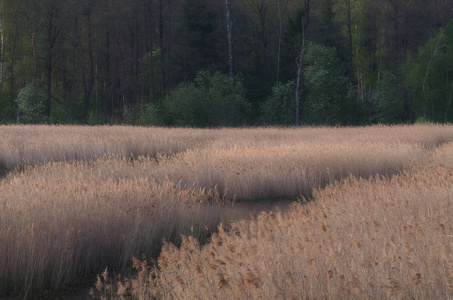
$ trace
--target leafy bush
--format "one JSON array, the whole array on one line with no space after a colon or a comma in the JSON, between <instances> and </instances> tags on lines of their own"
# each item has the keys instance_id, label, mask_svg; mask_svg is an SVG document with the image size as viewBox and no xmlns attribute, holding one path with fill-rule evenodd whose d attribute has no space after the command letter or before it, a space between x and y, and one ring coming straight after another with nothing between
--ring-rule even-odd
<instances>
[{"instance_id":1,"label":"leafy bush","mask_svg":"<svg viewBox=\"0 0 453 300\"><path fill-rule=\"evenodd\" d=\"M15 114L14 109L11 104L10 100L8 96L4 91L0 91L0 108L1 106L0 113L0 123L11 123L15 121L14 116Z\"/></svg>"},{"instance_id":2,"label":"leafy bush","mask_svg":"<svg viewBox=\"0 0 453 300\"><path fill-rule=\"evenodd\" d=\"M262 121L266 124L271 125L291 125L295 124L295 114L296 110L295 95L295 84L294 79L284 84L278 81L274 86L271 94L261 106L262 117Z\"/></svg>"},{"instance_id":3,"label":"leafy bush","mask_svg":"<svg viewBox=\"0 0 453 300\"><path fill-rule=\"evenodd\" d=\"M150 126L148 125L157 126L162 126L167 125L171 123L171 121L164 106L165 102L163 101L158 101L160 102L145 104L144 108L140 117L140 124L144 126Z\"/></svg>"},{"instance_id":4,"label":"leafy bush","mask_svg":"<svg viewBox=\"0 0 453 300\"><path fill-rule=\"evenodd\" d=\"M28 84L23 88L20 91L15 101L18 107L19 111L21 111L23 115L23 123L30 123L34 124L39 123L45 123L48 119L45 113L47 98L42 83L36 81L31 82L33 83Z\"/></svg>"},{"instance_id":5,"label":"leafy bush","mask_svg":"<svg viewBox=\"0 0 453 300\"><path fill-rule=\"evenodd\" d=\"M142 124L177 126L207 127L212 126L238 126L246 123L250 105L246 98L246 92L241 79L235 79L233 82L230 77L219 72L204 71L200 71L194 81L195 82L182 83L175 88L164 101L158 104L148 105L141 119Z\"/></svg>"},{"instance_id":6,"label":"leafy bush","mask_svg":"<svg viewBox=\"0 0 453 300\"><path fill-rule=\"evenodd\" d=\"M384 71L380 80L372 96L372 101L374 105L375 115L375 121L379 123L384 123L389 124L396 123L400 123L402 120L404 109L404 94L398 82L398 79L395 75L388 71Z\"/></svg>"},{"instance_id":7,"label":"leafy bush","mask_svg":"<svg viewBox=\"0 0 453 300\"><path fill-rule=\"evenodd\" d=\"M194 83L180 83L170 94L165 100L163 105L169 118L167 121L168 125L201 127L208 126L210 122L209 108L211 99L207 99L203 93L202 89L197 87Z\"/></svg>"},{"instance_id":8,"label":"leafy bush","mask_svg":"<svg viewBox=\"0 0 453 300\"><path fill-rule=\"evenodd\" d=\"M195 80L198 88L202 90L204 101L210 104L209 111L211 118L211 125L216 126L236 126L245 124L247 121L247 115L251 107L251 106L246 97L246 90L242 82L242 78L237 77L233 80L227 75L218 72L200 71Z\"/></svg>"},{"instance_id":9,"label":"leafy bush","mask_svg":"<svg viewBox=\"0 0 453 300\"><path fill-rule=\"evenodd\" d=\"M306 123L315 124L323 124L336 125L340 123L346 123L347 111L350 107L350 99L348 89L348 80L343 66L334 47L327 47L314 43L308 43L306 50L306 61L308 65L304 70L305 85L307 92L305 110Z\"/></svg>"},{"instance_id":10,"label":"leafy bush","mask_svg":"<svg viewBox=\"0 0 453 300\"><path fill-rule=\"evenodd\" d=\"M83 117L78 117L77 111L77 107L74 109L70 109L73 107L68 107L65 105L61 104L57 104L52 110L50 115L49 122L51 124L71 124L78 123L76 122L82 118Z\"/></svg>"}]
</instances>

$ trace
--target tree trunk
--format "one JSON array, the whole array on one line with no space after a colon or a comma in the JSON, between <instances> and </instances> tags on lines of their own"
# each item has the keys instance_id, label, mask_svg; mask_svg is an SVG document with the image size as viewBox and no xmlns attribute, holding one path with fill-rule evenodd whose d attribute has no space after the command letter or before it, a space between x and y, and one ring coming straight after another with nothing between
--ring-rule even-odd
<instances>
[{"instance_id":1,"label":"tree trunk","mask_svg":"<svg viewBox=\"0 0 453 300\"><path fill-rule=\"evenodd\" d=\"M14 30L14 36L12 40L12 45L11 56L10 60L11 60L9 71L10 81L9 79L10 103L12 108L15 108L14 101L15 94L14 96L15 80L14 71L16 56L17 41L18 33L18 21L16 15L15 16L15 20L14 25L15 23ZM19 119L18 117L18 121L19 123Z\"/></svg>"},{"instance_id":2,"label":"tree trunk","mask_svg":"<svg viewBox=\"0 0 453 300\"><path fill-rule=\"evenodd\" d=\"M286 0L284 7L282 12L282 10L280 0L277 0L277 4L279 21L279 31L278 42L277 61L277 82L279 82L280 74L280 68L281 48L282 40L283 26L283 13L284 15L288 6L288 1Z\"/></svg>"},{"instance_id":3,"label":"tree trunk","mask_svg":"<svg viewBox=\"0 0 453 300\"><path fill-rule=\"evenodd\" d=\"M149 31L147 35L148 40L147 47L147 52L148 52L150 56L149 73L150 73L151 95L150 95L153 102L156 100L155 84L154 75L154 71L153 50L153 46L154 48L153 39L153 32L152 28L153 28L151 20L152 20L152 1L150 0L148 2L148 17L147 21L148 21L147 27L149 28Z\"/></svg>"},{"instance_id":4,"label":"tree trunk","mask_svg":"<svg viewBox=\"0 0 453 300\"><path fill-rule=\"evenodd\" d=\"M301 101L301 87L302 75L303 63L303 59L305 48L305 31L304 20L302 20L302 41L300 51L299 58L297 62L298 68L297 72L296 85L295 97L296 99L296 126L300 126ZM302 102L302 106L303 108L303 104Z\"/></svg>"},{"instance_id":5,"label":"tree trunk","mask_svg":"<svg viewBox=\"0 0 453 300\"><path fill-rule=\"evenodd\" d=\"M105 41L106 41L105 47L106 52L105 67L105 76L103 101L103 120L104 124L109 124L111 115L111 102L113 97L112 92L113 86L112 82L113 80L111 72L111 66L110 31L110 27L107 23L106 28L106 37Z\"/></svg>"},{"instance_id":6,"label":"tree trunk","mask_svg":"<svg viewBox=\"0 0 453 300\"><path fill-rule=\"evenodd\" d=\"M233 53L232 34L233 24L234 22L231 16L232 9L232 5L231 0L225 0L226 14L226 20L227 30L228 40L229 60L229 74L232 81L234 77L233 58Z\"/></svg>"},{"instance_id":7,"label":"tree trunk","mask_svg":"<svg viewBox=\"0 0 453 300\"><path fill-rule=\"evenodd\" d=\"M92 13L91 2L90 6L87 10L86 15L88 30L88 40L89 70L87 75L85 70L84 91L84 123L87 124L88 122L88 118L91 96L92 91L95 83L94 69L94 65L92 33Z\"/></svg>"},{"instance_id":8,"label":"tree trunk","mask_svg":"<svg viewBox=\"0 0 453 300\"><path fill-rule=\"evenodd\" d=\"M310 1L312 0L305 0L304 2L305 20L304 28L308 29L306 30L308 31L310 23Z\"/></svg>"},{"instance_id":9,"label":"tree trunk","mask_svg":"<svg viewBox=\"0 0 453 300\"><path fill-rule=\"evenodd\" d=\"M298 66L296 81L295 99L296 101L296 126L300 126L300 119L301 111L303 111L304 106L301 100L302 81L303 59L305 50L305 46L306 38L308 34L310 27L310 0L304 0L304 16L302 20L302 41L299 55L299 59L296 62Z\"/></svg>"},{"instance_id":10,"label":"tree trunk","mask_svg":"<svg viewBox=\"0 0 453 300\"><path fill-rule=\"evenodd\" d=\"M359 97L363 102L364 96L364 90L365 88L363 82L362 62L360 55L360 37L359 28L358 24L356 24L356 28L357 34L355 46L356 50L357 62L357 77L358 91Z\"/></svg>"},{"instance_id":11,"label":"tree trunk","mask_svg":"<svg viewBox=\"0 0 453 300\"><path fill-rule=\"evenodd\" d=\"M160 96L166 95L167 91L166 80L166 69L164 47L164 27L163 23L164 23L163 17L164 19L163 12L163 0L159 0L159 40L161 59L161 69L162 79L163 95Z\"/></svg>"},{"instance_id":12,"label":"tree trunk","mask_svg":"<svg viewBox=\"0 0 453 300\"><path fill-rule=\"evenodd\" d=\"M53 32L53 9L51 6L51 10L49 16L48 33L47 31L48 37L47 35L48 41L48 49L46 66L47 80L47 94L46 115L48 117L50 117L51 107L51 98L52 78L53 56L54 33Z\"/></svg>"},{"instance_id":13,"label":"tree trunk","mask_svg":"<svg viewBox=\"0 0 453 300\"><path fill-rule=\"evenodd\" d=\"M372 123L372 92L371 87L369 87L367 95L368 108L369 118L369 125L373 124Z\"/></svg>"},{"instance_id":14,"label":"tree trunk","mask_svg":"<svg viewBox=\"0 0 453 300\"><path fill-rule=\"evenodd\" d=\"M446 124L448 119L448 114L450 107L452 98L453 90L453 80L451 86L450 90L449 97L445 111L444 120L444 124Z\"/></svg>"},{"instance_id":15,"label":"tree trunk","mask_svg":"<svg viewBox=\"0 0 453 300\"><path fill-rule=\"evenodd\" d=\"M346 0L347 10L347 21L348 35L349 53L350 59L352 63L353 54L352 37L352 29L351 8L351 0Z\"/></svg>"},{"instance_id":16,"label":"tree trunk","mask_svg":"<svg viewBox=\"0 0 453 300\"><path fill-rule=\"evenodd\" d=\"M345 0L346 7L347 11L347 18L346 23L347 21L348 37L348 54L349 58L348 69L348 77L350 81L351 82L352 82L354 75L353 76L354 71L353 54L353 44L352 29L351 4L351 0ZM350 114L351 116L352 124L356 125L357 121L357 97L354 97L353 102L353 106L352 104Z\"/></svg>"},{"instance_id":17,"label":"tree trunk","mask_svg":"<svg viewBox=\"0 0 453 300\"><path fill-rule=\"evenodd\" d=\"M0 92L2 91L4 82L4 61L5 63L4 56L4 38L3 25L3 21L1 17L0 22L0 46L1 64L1 75L0 88Z\"/></svg>"},{"instance_id":18,"label":"tree trunk","mask_svg":"<svg viewBox=\"0 0 453 300\"><path fill-rule=\"evenodd\" d=\"M422 85L423 105L424 117L424 121L427 121L427 105L428 99L427 101L428 90L427 81L431 67L432 62L439 52L441 47L440 43L443 35L439 35L435 48L428 62L424 78Z\"/></svg>"},{"instance_id":19,"label":"tree trunk","mask_svg":"<svg viewBox=\"0 0 453 300\"><path fill-rule=\"evenodd\" d=\"M281 9L280 0L277 0L277 4L279 23L279 31L278 40L277 59L277 76L276 81L279 82L280 68L280 63L281 49L282 31L282 13Z\"/></svg>"}]
</instances>

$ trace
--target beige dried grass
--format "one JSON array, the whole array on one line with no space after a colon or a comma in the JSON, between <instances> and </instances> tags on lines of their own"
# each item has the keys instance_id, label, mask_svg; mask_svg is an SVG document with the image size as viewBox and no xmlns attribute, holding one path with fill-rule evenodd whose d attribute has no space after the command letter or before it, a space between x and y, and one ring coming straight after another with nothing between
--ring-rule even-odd
<instances>
[{"instance_id":1,"label":"beige dried grass","mask_svg":"<svg viewBox=\"0 0 453 300\"><path fill-rule=\"evenodd\" d=\"M244 200L305 195L310 197L312 190L351 176L367 178L375 173L391 175L407 169L421 159L438 161L444 150L430 151L453 139L453 130L447 126L408 126L357 128L309 128L279 129L273 128L205 130L122 127L92 127L0 126L0 159L9 171L8 175L0 180L0 294L11 294L32 297L44 290L59 290L81 283L93 273L108 267L117 270L123 268L133 256L140 257L145 252L149 258L159 252L162 238L177 242L180 234L206 236L222 221L228 226L230 220L248 214L249 206L243 204ZM225 243L226 233L221 230L216 242L206 247L209 260L200 259L198 242L190 238L182 247L185 259L198 264L180 273L177 282L184 283L176 288L174 297L183 294L195 273L200 285L208 287L213 281L227 296L256 297L256 290L265 289L262 295L282 295L286 298L296 295L299 276L308 276L290 268L289 262L277 268L291 272L271 287L267 279L267 255L258 254L260 265L252 266L248 260L257 250L257 242L268 237L270 231L277 235L267 242L275 243L287 232L298 232L289 220L299 220L303 229L316 228L327 242L336 229L330 222L330 214L327 206L321 213L304 212L308 217L300 218L298 214L260 214L255 222L240 222L230 231L236 233L227 238L240 244ZM340 277L353 284L354 288L341 287L352 294L366 293L353 278L358 275L339 274L335 268L330 267L316 272L320 249L308 247L318 236L306 235L294 245L281 247L279 256L297 249L305 253L303 260L316 277L328 282L331 287L318 297L330 295ZM172 294L154 270L141 270L139 280L125 281L118 292L113 290L115 283L109 283L109 298L132 294L139 298ZM178 249L166 243L162 267L169 269L181 258ZM346 239L358 248L364 246L359 234ZM418 287L423 284L424 273L418 271L407 276L407 283L419 273ZM341 187L333 191L338 202L348 195ZM379 232L383 222L378 218L370 220L374 231ZM444 220L435 226L450 235L449 223ZM412 246L404 250L415 259L419 254ZM227 273L237 262L241 263L234 274ZM411 227L411 233L421 235L420 227ZM329 261L336 262L337 254L329 252ZM363 263L372 264L372 257L367 256ZM392 261L387 254L378 260ZM316 283L309 281L303 285L308 288ZM362 213L351 206L351 213ZM238 201L232 209L230 200ZM195 290L185 295L197 295ZM107 288L106 280L100 288ZM296 212L305 211L299 206Z\"/></svg>"},{"instance_id":2,"label":"beige dried grass","mask_svg":"<svg viewBox=\"0 0 453 300\"><path fill-rule=\"evenodd\" d=\"M349 178L313 193L316 201L305 205L295 204L292 212L287 214L263 213L255 220L236 222L228 233L223 232L210 243L196 252L191 252L192 260L183 259L186 248L179 249L166 245L159 260L160 272L158 286L164 298L187 299L190 294L199 299L268 299L281 298L316 299L320 298L337 299L363 298L380 299L445 299L453 297L451 286L453 278L449 268L453 257L452 230L451 222L453 215L453 144L448 144L436 150L413 168L391 178L376 177L369 179ZM240 255L222 267L221 275L228 279L229 288L211 285L219 271L208 268L214 259L224 259L232 250ZM197 267L206 276L192 276L193 261L198 261ZM174 280L175 274L183 275L184 281L180 282Z\"/></svg>"}]
</instances>

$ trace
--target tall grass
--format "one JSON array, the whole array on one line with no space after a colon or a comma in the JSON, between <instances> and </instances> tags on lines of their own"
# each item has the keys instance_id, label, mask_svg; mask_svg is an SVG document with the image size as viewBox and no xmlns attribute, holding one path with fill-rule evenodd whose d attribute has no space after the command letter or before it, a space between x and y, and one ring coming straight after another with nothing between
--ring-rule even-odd
<instances>
[{"instance_id":1,"label":"tall grass","mask_svg":"<svg viewBox=\"0 0 453 300\"><path fill-rule=\"evenodd\" d=\"M63 287L80 284L103 265L121 268L129 261L132 253L139 255L143 253L151 257L158 253L162 236L176 243L178 235L183 232L190 234L188 223L192 226L195 235L205 235L208 228L215 228L220 212L213 203L199 204L207 199L217 201L216 196L188 189L182 190L170 182L159 184L143 180L129 181L108 179L104 180L80 173L76 165L60 165L58 169L46 167L30 170L26 176L5 179L0 186L2 203L0 250L2 257L0 264L0 292L33 294L43 289L59 290Z\"/></svg>"},{"instance_id":2,"label":"tall grass","mask_svg":"<svg viewBox=\"0 0 453 300\"><path fill-rule=\"evenodd\" d=\"M378 176L368 179L351 177L315 191L314 196L316 200L305 205L295 204L290 213L263 212L253 220L236 222L228 232L220 228L219 233L212 236L211 242L203 247L192 237L184 238L182 246L178 248L170 244L165 244L156 269L148 269L145 263L136 261L134 266L140 273L133 279L120 278L119 290L109 292L104 288L110 279L98 277L97 290L92 293L111 298L130 296L140 299L151 299L156 296L163 299L400 299L449 299L453 297L453 225L453 143L442 147L424 159L422 164L415 164L412 169L390 178Z\"/></svg>"},{"instance_id":3,"label":"tall grass","mask_svg":"<svg viewBox=\"0 0 453 300\"><path fill-rule=\"evenodd\" d=\"M82 284L89 284L94 275L107 267L123 272L133 256L155 257L160 252L163 238L174 243L180 243L180 234L191 235L202 241L212 233L221 221L227 228L231 221L247 214L249 200L306 196L320 198L313 190L345 178L367 178L376 174L393 175L409 169L410 165L425 159L438 147L453 140L453 129L447 126L413 126L354 128L322 128L284 129L272 128L203 130L126 127L92 127L0 126L0 163L7 172L0 180L0 297L9 295L33 298L47 291L58 291ZM164 288L158 292L167 295Z\"/></svg>"},{"instance_id":4,"label":"tall grass","mask_svg":"<svg viewBox=\"0 0 453 300\"><path fill-rule=\"evenodd\" d=\"M14 169L19 165L29 165L46 162L67 161L84 161L101 159L107 155L133 158L140 156L155 157L159 154L170 155L192 149L198 150L205 149L218 150L236 147L268 148L304 143L311 143L329 145L335 145L342 142L354 143L374 143L396 141L411 144L416 144L428 148L432 148L452 139L450 126L407 126L385 127L351 128L307 128L303 129L265 128L205 130L201 129L173 128L175 129L114 126L87 127L75 126L38 126L23 125L21 126L0 126L0 166L8 170Z\"/></svg>"},{"instance_id":5,"label":"tall grass","mask_svg":"<svg viewBox=\"0 0 453 300\"><path fill-rule=\"evenodd\" d=\"M213 134L209 132L195 129L174 129L115 126L84 127L78 126L46 126L24 125L22 126L0 126L0 165L9 170L13 169L19 166L23 166L49 162L92 161L109 157L134 158L140 156L155 157L159 155L171 155L187 149L199 147L213 140Z\"/></svg>"}]
</instances>

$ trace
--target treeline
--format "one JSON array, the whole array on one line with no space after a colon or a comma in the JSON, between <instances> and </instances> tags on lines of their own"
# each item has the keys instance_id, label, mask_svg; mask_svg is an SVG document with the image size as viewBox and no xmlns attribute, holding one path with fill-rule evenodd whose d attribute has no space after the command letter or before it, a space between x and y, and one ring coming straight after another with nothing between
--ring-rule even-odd
<instances>
[{"instance_id":1,"label":"treeline","mask_svg":"<svg viewBox=\"0 0 453 300\"><path fill-rule=\"evenodd\" d=\"M306 124L355 125L379 123L408 123L418 121L453 122L453 28L451 0L167 0L20 0L0 0L0 50L1 62L0 103L0 123L33 123L130 124L182 126L201 126L283 125Z\"/></svg>"}]
</instances>

